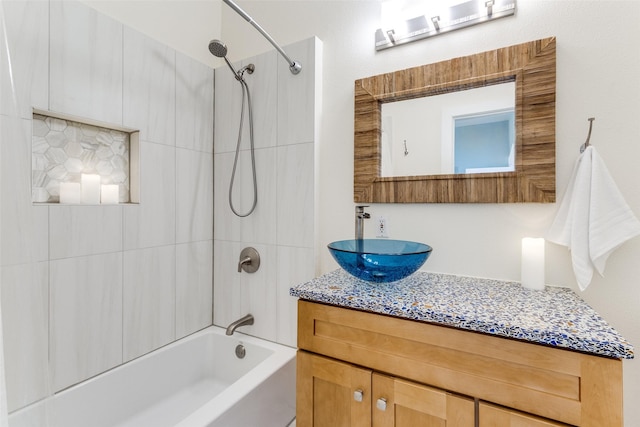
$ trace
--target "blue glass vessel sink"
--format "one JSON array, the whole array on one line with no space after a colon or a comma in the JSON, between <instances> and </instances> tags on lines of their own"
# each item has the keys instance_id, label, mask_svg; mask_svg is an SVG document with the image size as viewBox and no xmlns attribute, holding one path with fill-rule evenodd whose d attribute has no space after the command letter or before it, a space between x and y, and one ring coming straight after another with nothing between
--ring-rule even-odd
<instances>
[{"instance_id":1,"label":"blue glass vessel sink","mask_svg":"<svg viewBox=\"0 0 640 427\"><path fill-rule=\"evenodd\" d=\"M379 283L397 281L410 275L422 266L432 252L432 248L425 244L409 241L381 239L364 239L360 240L352 239L333 242L328 245L329 251L341 267L353 276L366 281Z\"/></svg>"}]
</instances>

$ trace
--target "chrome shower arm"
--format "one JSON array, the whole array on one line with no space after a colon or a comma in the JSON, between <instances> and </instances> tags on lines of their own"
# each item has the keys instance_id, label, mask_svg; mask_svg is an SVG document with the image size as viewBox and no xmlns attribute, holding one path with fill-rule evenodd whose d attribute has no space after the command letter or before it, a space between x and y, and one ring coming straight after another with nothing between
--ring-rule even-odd
<instances>
[{"instance_id":1,"label":"chrome shower arm","mask_svg":"<svg viewBox=\"0 0 640 427\"><path fill-rule=\"evenodd\" d=\"M275 48L283 57L287 62L289 64L289 68L292 74L297 74L301 71L302 67L300 63L291 59L286 53L265 30L256 22L242 9L235 3L231 0L222 0L237 13L257 29Z\"/></svg>"}]
</instances>

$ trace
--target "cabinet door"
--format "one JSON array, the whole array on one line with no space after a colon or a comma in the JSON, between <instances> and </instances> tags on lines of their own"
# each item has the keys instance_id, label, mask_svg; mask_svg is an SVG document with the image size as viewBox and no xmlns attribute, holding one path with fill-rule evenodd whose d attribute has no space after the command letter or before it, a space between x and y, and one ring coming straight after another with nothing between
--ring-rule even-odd
<instances>
[{"instance_id":1,"label":"cabinet door","mask_svg":"<svg viewBox=\"0 0 640 427\"><path fill-rule=\"evenodd\" d=\"M301 427L371 427L371 371L355 367L349 364L302 351L297 352L297 397L296 404L297 419L296 424Z\"/></svg>"},{"instance_id":2,"label":"cabinet door","mask_svg":"<svg viewBox=\"0 0 640 427\"><path fill-rule=\"evenodd\" d=\"M475 405L472 399L454 395L444 391L408 381L374 373L372 379L373 396L372 407L373 427L475 427Z\"/></svg>"},{"instance_id":3,"label":"cabinet door","mask_svg":"<svg viewBox=\"0 0 640 427\"><path fill-rule=\"evenodd\" d=\"M548 420L506 408L500 407L483 402L479 404L479 427L567 427L569 425Z\"/></svg>"}]
</instances>

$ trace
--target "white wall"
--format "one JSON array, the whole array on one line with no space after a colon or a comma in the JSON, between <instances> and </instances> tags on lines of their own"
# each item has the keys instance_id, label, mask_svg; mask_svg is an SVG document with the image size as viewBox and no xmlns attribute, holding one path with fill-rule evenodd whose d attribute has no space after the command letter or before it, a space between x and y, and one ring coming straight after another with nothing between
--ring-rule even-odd
<instances>
[{"instance_id":1,"label":"white wall","mask_svg":"<svg viewBox=\"0 0 640 427\"><path fill-rule=\"evenodd\" d=\"M560 1L520 0L516 16L377 53L374 49L374 32L379 23L379 1L241 1L241 6L281 44L316 34L324 43L323 106L319 145L319 227L318 250L321 256L320 271L327 272L337 267L324 247L330 242L353 234L353 81L359 78L551 36L557 36L557 180L558 200L562 197L574 162L588 130L588 117L596 116L591 140L605 161L631 208L640 217L639 167L640 145L637 122L640 115L640 86L636 83L640 70L640 1ZM373 218L380 214L386 216L391 237L423 241L434 246L434 253L425 266L426 270L476 276L520 280L520 237L543 235L553 218L558 204L470 205L378 205L369 208ZM640 294L637 283L640 272L640 239L634 239L617 250L608 261L605 278L595 277L590 287L580 295L629 340L640 346ZM222 34L234 47L236 58L253 55L266 49L268 45L244 22L223 6ZM625 412L626 426L640 425L640 362L633 360L624 362ZM547 283L576 288L568 250L547 243ZM373 236L373 224L366 224L365 234Z\"/></svg>"},{"instance_id":2,"label":"white wall","mask_svg":"<svg viewBox=\"0 0 640 427\"><path fill-rule=\"evenodd\" d=\"M156 40L185 54L205 64L212 66L218 65L221 61L215 59L208 50L208 42L213 39L221 39L221 2L217 0L146 0L142 1L134 0L80 0L88 5L106 15L110 16L142 33L150 36Z\"/></svg>"},{"instance_id":3,"label":"white wall","mask_svg":"<svg viewBox=\"0 0 640 427\"><path fill-rule=\"evenodd\" d=\"M0 72L0 170L1 294L9 410L13 410L132 359L204 327L212 324L213 176L213 69L92 9L80 2L40 1L25 2L0 1L8 38L1 39ZM34 205L31 201L31 107L65 113L140 130L140 204L102 206Z\"/></svg>"}]
</instances>

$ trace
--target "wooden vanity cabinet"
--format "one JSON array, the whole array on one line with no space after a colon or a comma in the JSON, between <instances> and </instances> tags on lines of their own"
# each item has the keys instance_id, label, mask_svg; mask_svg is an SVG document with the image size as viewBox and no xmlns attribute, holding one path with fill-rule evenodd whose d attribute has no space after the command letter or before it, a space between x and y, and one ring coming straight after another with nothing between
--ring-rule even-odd
<instances>
[{"instance_id":1,"label":"wooden vanity cabinet","mask_svg":"<svg viewBox=\"0 0 640 427\"><path fill-rule=\"evenodd\" d=\"M553 421L544 419L527 414L489 404L485 402L480 402L479 405L478 427L560 427L567 426L567 424L558 423Z\"/></svg>"},{"instance_id":2,"label":"wooden vanity cabinet","mask_svg":"<svg viewBox=\"0 0 640 427\"><path fill-rule=\"evenodd\" d=\"M427 426L469 427L474 427L474 400L413 382L385 375L374 373L372 379L373 407L373 427L404 427Z\"/></svg>"},{"instance_id":3,"label":"wooden vanity cabinet","mask_svg":"<svg viewBox=\"0 0 640 427\"><path fill-rule=\"evenodd\" d=\"M549 427L553 426L622 427L622 360L606 358L393 317L300 300L298 304L297 427L375 426L510 427Z\"/></svg>"},{"instance_id":4,"label":"wooden vanity cabinet","mask_svg":"<svg viewBox=\"0 0 640 427\"><path fill-rule=\"evenodd\" d=\"M371 426L371 370L359 368L346 363L302 351L298 351L296 363L297 367L296 426L314 426L318 427L343 426L360 427Z\"/></svg>"},{"instance_id":5,"label":"wooden vanity cabinet","mask_svg":"<svg viewBox=\"0 0 640 427\"><path fill-rule=\"evenodd\" d=\"M327 427L346 426L355 427L407 427L424 426L475 427L474 400L459 396L416 383L392 377L311 353L300 351L297 356L298 378L297 425L302 426Z\"/></svg>"}]
</instances>

